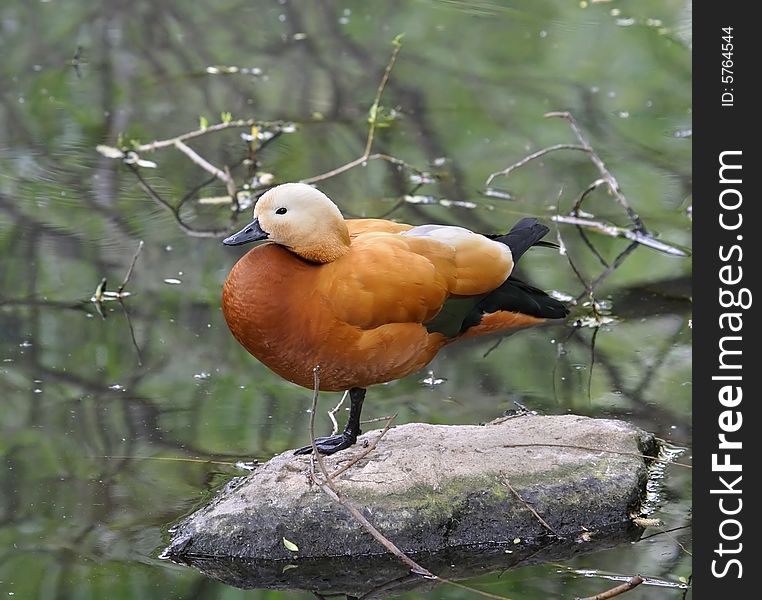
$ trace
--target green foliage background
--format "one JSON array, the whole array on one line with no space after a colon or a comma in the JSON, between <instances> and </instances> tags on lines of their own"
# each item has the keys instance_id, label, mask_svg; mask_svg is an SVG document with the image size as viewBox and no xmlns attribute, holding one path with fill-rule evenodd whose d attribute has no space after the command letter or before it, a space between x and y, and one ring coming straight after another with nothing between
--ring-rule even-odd
<instances>
[{"instance_id":1,"label":"green foliage background","mask_svg":"<svg viewBox=\"0 0 762 600\"><path fill-rule=\"evenodd\" d=\"M599 175L583 153L556 152L495 182L513 201L483 195L485 178L538 148L576 141L565 121L542 117L551 110L571 110L651 232L666 242L690 247L691 146L690 4L676 1L609 2L405 0L225 1L41 2L6 0L0 6L0 522L0 589L21 598L195 598L290 597L292 593L236 590L156 558L169 524L201 502L237 471L236 459L264 458L305 443L310 392L285 383L251 358L232 340L219 311L219 288L237 255L213 237L189 237L166 210L145 194L128 168L95 152L96 145L169 138L198 127L200 116L215 124L226 110L235 118L294 121L297 131L280 136L257 157L278 182L307 178L358 157L364 149L368 111L396 35L404 32L403 49L380 104L395 116L377 135L374 148L438 176L415 193L432 197L433 204L404 203L389 216L412 223L455 223L490 233L506 230L519 217L567 214L580 193ZM613 319L597 331L569 324L520 332L484 356L494 340L451 347L430 366L443 383L432 388L421 383L425 373L370 390L365 417L399 412L398 422L475 423L495 418L519 401L535 411L621 417L681 446L690 446L690 261L640 247L595 291ZM580 597L610 587L605 579L579 577L573 569L654 576L676 584L690 575L689 529L567 562L564 567L536 566L471 582L493 593L522 598ZM405 171L375 161L320 184L348 215L383 215L414 188ZM173 205L209 176L179 153L165 151L141 156L159 165L141 172L162 198ZM523 259L523 274L538 286L576 296L584 290L563 255L539 248ZM670 470L658 512L666 528L689 526L690 477ZM246 151L237 129L195 140L192 147L217 166L236 162ZM554 226L576 267L591 281L604 269L573 226ZM127 270L140 239L145 243L128 286L126 305L106 302L103 320L89 299L103 276L113 291ZM233 228L229 208L198 204L194 197L179 212L193 228ZM628 227L626 215L601 189L583 205L595 218ZM626 248L626 241L589 233L594 245L608 262ZM630 598L679 598L683 590L642 586ZM254 69L261 73L209 74L214 64ZM429 597L467 597L466 592L437 588ZM212 182L200 195L225 195L224 185ZM471 209L441 199L474 203ZM590 312L579 306L574 319Z\"/></svg>"}]
</instances>

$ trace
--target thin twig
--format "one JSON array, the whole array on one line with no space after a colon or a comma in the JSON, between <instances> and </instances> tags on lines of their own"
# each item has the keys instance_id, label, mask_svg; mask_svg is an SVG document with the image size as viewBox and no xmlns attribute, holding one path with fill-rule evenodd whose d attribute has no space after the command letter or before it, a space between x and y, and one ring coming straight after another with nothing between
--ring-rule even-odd
<instances>
[{"instance_id":1,"label":"thin twig","mask_svg":"<svg viewBox=\"0 0 762 600\"><path fill-rule=\"evenodd\" d=\"M579 598L576 600L607 600L626 592L636 587L644 582L643 578L637 575L630 578L627 582L596 595L583 598Z\"/></svg>"},{"instance_id":2,"label":"thin twig","mask_svg":"<svg viewBox=\"0 0 762 600\"><path fill-rule=\"evenodd\" d=\"M561 228L557 228L557 239L563 253L566 257L569 265L576 276L584 288L584 292L578 296L575 300L577 302L586 295L590 296L593 301L593 290L573 261L566 245L563 240L561 232ZM558 214L556 214L554 220L557 220Z\"/></svg>"},{"instance_id":3,"label":"thin twig","mask_svg":"<svg viewBox=\"0 0 762 600\"><path fill-rule=\"evenodd\" d=\"M393 43L393 48L391 56L387 64L378 86L374 100L369 112L370 116L370 125L364 153L365 157L369 155L372 146L377 120L380 100L387 83L390 75L402 46L398 37Z\"/></svg>"},{"instance_id":4,"label":"thin twig","mask_svg":"<svg viewBox=\"0 0 762 600\"><path fill-rule=\"evenodd\" d=\"M174 146L188 157L193 162L208 172L212 174L226 184L230 182L229 174L227 174L210 163L182 141L180 140L176 140Z\"/></svg>"},{"instance_id":5,"label":"thin twig","mask_svg":"<svg viewBox=\"0 0 762 600\"><path fill-rule=\"evenodd\" d=\"M144 245L144 241L140 239L138 247L132 259L131 263L121 284L117 290L117 294L121 295L124 289L130 278L138 257Z\"/></svg>"},{"instance_id":6,"label":"thin twig","mask_svg":"<svg viewBox=\"0 0 762 600\"><path fill-rule=\"evenodd\" d=\"M593 293L596 288L621 265L624 261L638 246L638 242L633 242L623 250L607 268L599 274L597 278L591 283L586 285L586 289L575 298L575 302L579 303L583 297L588 296L595 307L596 303ZM576 268L572 267L578 275L580 281L584 281L579 274Z\"/></svg>"},{"instance_id":7,"label":"thin twig","mask_svg":"<svg viewBox=\"0 0 762 600\"><path fill-rule=\"evenodd\" d=\"M686 548L680 541L671 534L671 532L677 530L686 529L690 526L683 526L670 529L663 529L659 532L640 539L641 542L645 539L653 537L656 535L664 534L673 542L687 555L692 557L693 553Z\"/></svg>"},{"instance_id":8,"label":"thin twig","mask_svg":"<svg viewBox=\"0 0 762 600\"><path fill-rule=\"evenodd\" d=\"M369 127L364 150L361 156L345 164L324 173L303 179L300 182L311 184L336 176L358 166L373 160L382 160L411 170L422 176L423 172L409 165L405 161L389 155L380 153L371 154L372 147L378 122L380 103L381 98L402 46L398 38L393 41L393 50L377 88L374 100L369 110Z\"/></svg>"},{"instance_id":9,"label":"thin twig","mask_svg":"<svg viewBox=\"0 0 762 600\"><path fill-rule=\"evenodd\" d=\"M121 306L127 321L128 327L133 345L136 351L137 358L137 362L138 366L143 366L141 351L136 339L134 330L130 316L129 312L126 307L121 296L119 298L119 303Z\"/></svg>"},{"instance_id":10,"label":"thin twig","mask_svg":"<svg viewBox=\"0 0 762 600\"><path fill-rule=\"evenodd\" d=\"M123 455L107 455L103 456L91 456L88 458L93 458L109 460L128 460L132 461L136 460L157 461L186 462L193 463L222 465L235 467L240 462L221 461L208 459L184 457L162 456L145 456Z\"/></svg>"},{"instance_id":11,"label":"thin twig","mask_svg":"<svg viewBox=\"0 0 762 600\"><path fill-rule=\"evenodd\" d=\"M390 419L396 419L397 413L393 415L383 416L366 419L361 420L361 424L366 425L364 424L369 424L377 422L387 421Z\"/></svg>"},{"instance_id":12,"label":"thin twig","mask_svg":"<svg viewBox=\"0 0 762 600\"><path fill-rule=\"evenodd\" d=\"M584 146L573 144L558 144L533 152L524 158L500 171L491 173L485 182L485 186L489 187L494 179L500 176L506 176L515 170L540 157L559 150L575 150L590 153L590 149Z\"/></svg>"},{"instance_id":13,"label":"thin twig","mask_svg":"<svg viewBox=\"0 0 762 600\"><path fill-rule=\"evenodd\" d=\"M600 178L595 181L586 188L580 195L573 207L571 212L572 216L578 217L581 206L587 195L602 185L606 183L604 179ZM589 239L584 229L578 226L577 229L583 241L598 259L604 268L609 266L607 262L598 251Z\"/></svg>"},{"instance_id":14,"label":"thin twig","mask_svg":"<svg viewBox=\"0 0 762 600\"><path fill-rule=\"evenodd\" d=\"M231 128L239 128L256 126L261 129L266 128L273 128L278 129L283 127L287 123L278 121L272 122L264 122L253 119L241 119L237 120L211 125L168 139L154 141L150 143L135 146L133 150L137 152L149 152L176 145L177 143L219 131Z\"/></svg>"},{"instance_id":15,"label":"thin twig","mask_svg":"<svg viewBox=\"0 0 762 600\"><path fill-rule=\"evenodd\" d=\"M600 330L600 326L596 326L593 331L591 339L590 348L590 366L588 374L587 390L588 392L588 400L592 405L592 381L596 355L595 356L596 340L597 336ZM594 302L593 304L594 308L596 305Z\"/></svg>"},{"instance_id":16,"label":"thin twig","mask_svg":"<svg viewBox=\"0 0 762 600\"><path fill-rule=\"evenodd\" d=\"M228 165L225 165L224 168L226 179L225 178L226 189L233 205L233 212L236 213L240 212L240 208L237 195L238 194L234 179L232 175L231 171Z\"/></svg>"},{"instance_id":17,"label":"thin twig","mask_svg":"<svg viewBox=\"0 0 762 600\"><path fill-rule=\"evenodd\" d=\"M318 458L322 463L322 459L318 451L315 439L314 428L315 416L317 408L317 403L319 395L319 375L320 365L316 365L313 369L313 393L309 423L309 430L310 442L312 449L312 456Z\"/></svg>"},{"instance_id":18,"label":"thin twig","mask_svg":"<svg viewBox=\"0 0 762 600\"><path fill-rule=\"evenodd\" d=\"M591 184L581 193L579 197L576 201L572 209L571 214L578 217L581 206L587 195L602 185L607 182L603 178L599 178Z\"/></svg>"},{"instance_id":19,"label":"thin twig","mask_svg":"<svg viewBox=\"0 0 762 600\"><path fill-rule=\"evenodd\" d=\"M360 453L354 457L346 464L332 473L330 478L334 479L349 469L373 451L378 443L388 431L397 415L395 414L390 417L385 427L381 431L379 435L375 437L373 441Z\"/></svg>"},{"instance_id":20,"label":"thin twig","mask_svg":"<svg viewBox=\"0 0 762 600\"><path fill-rule=\"evenodd\" d=\"M663 535L666 535L672 532L682 530L691 529L692 525L685 525L667 529L663 529L652 534L642 537L638 540L641 542L647 539Z\"/></svg>"},{"instance_id":21,"label":"thin twig","mask_svg":"<svg viewBox=\"0 0 762 600\"><path fill-rule=\"evenodd\" d=\"M654 238L645 232L609 225L592 219L582 218L571 215L557 215L552 217L552 221L589 228L612 237L619 237L627 239L652 248L661 252L675 256L686 257L690 254L685 250L676 246L668 244Z\"/></svg>"},{"instance_id":22,"label":"thin twig","mask_svg":"<svg viewBox=\"0 0 762 600\"><path fill-rule=\"evenodd\" d=\"M314 472L310 473L312 481L318 485L331 499L342 505L365 530L385 548L410 568L413 573L432 579L437 579L437 577L411 559L395 545L384 536L345 498L340 494L327 470L322 456L318 450L314 434L314 418L317 408L317 402L319 394L319 365L313 369L313 395L309 426L310 430L310 440L313 452L312 454L323 476L321 481Z\"/></svg>"},{"instance_id":23,"label":"thin twig","mask_svg":"<svg viewBox=\"0 0 762 600\"><path fill-rule=\"evenodd\" d=\"M569 123L572 130L582 146L589 155L591 160L598 169L603 178L605 179L612 194L616 198L638 230L643 233L647 233L645 226L636 212L630 206L623 194L616 179L613 175L607 168L602 160L597 154L585 137L571 113L564 111L553 111L545 114L544 117L556 117L565 119Z\"/></svg>"},{"instance_id":24,"label":"thin twig","mask_svg":"<svg viewBox=\"0 0 762 600\"><path fill-rule=\"evenodd\" d=\"M175 209L179 211L182 206L188 201L192 198L204 188L209 185L217 181L217 177L213 175L212 176L203 181L196 185L185 193L181 199L176 203Z\"/></svg>"},{"instance_id":25,"label":"thin twig","mask_svg":"<svg viewBox=\"0 0 762 600\"><path fill-rule=\"evenodd\" d=\"M338 470L333 475L329 475L322 456L317 449L314 431L314 417L317 411L317 405L319 394L319 365L313 369L313 394L310 414L309 429L311 444L312 448L310 478L330 498L344 507L357 522L377 541L389 552L410 568L411 573L420 576L472 592L481 596L495 600L510 600L509 598L489 593L437 576L420 565L408 556L373 526L361 512L355 507L337 489L333 478L342 473L373 449L389 428L393 419L397 415L392 416L384 429L368 449L344 468ZM314 469L316 463L323 476L319 479Z\"/></svg>"},{"instance_id":26,"label":"thin twig","mask_svg":"<svg viewBox=\"0 0 762 600\"><path fill-rule=\"evenodd\" d=\"M553 398L556 403L559 403L557 384L557 379L558 366L562 357L566 355L565 345L572 336L576 335L579 330L579 327L572 327L564 340L557 342L556 354L551 374L551 378L553 393ZM562 375L562 380L565 379Z\"/></svg>"},{"instance_id":27,"label":"thin twig","mask_svg":"<svg viewBox=\"0 0 762 600\"><path fill-rule=\"evenodd\" d=\"M491 353L499 347L506 338L504 337L500 337L495 343L486 350L482 356L483 359L488 357Z\"/></svg>"},{"instance_id":28,"label":"thin twig","mask_svg":"<svg viewBox=\"0 0 762 600\"><path fill-rule=\"evenodd\" d=\"M546 113L544 117L557 117L565 119L580 144L557 144L534 152L501 170L490 174L485 183L488 189L496 177L505 176L530 162L553 152L561 150L575 150L585 152L602 176L589 185L580 195L575 202L570 215L557 214L552 218L555 222L575 225L584 242L604 267L604 271L589 285L582 274L567 255L571 267L584 287L584 292L578 296L577 301L587 295L593 299L593 292L627 257L635 248L632 244L618 255L613 264L609 265L589 239L583 228L589 228L609 236L625 238L636 244L641 244L665 253L678 256L689 256L689 252L676 246L662 242L649 235L643 222L624 196L617 180L590 144L572 115L568 112L555 111ZM626 213L633 225L632 229L608 225L592 219L580 217L581 207L588 194L605 184L609 191Z\"/></svg>"},{"instance_id":29,"label":"thin twig","mask_svg":"<svg viewBox=\"0 0 762 600\"><path fill-rule=\"evenodd\" d=\"M504 474L501 474L502 478L502 484L506 486L516 497L537 519L543 526L555 536L560 538L561 537L539 514L519 493L518 491L513 488Z\"/></svg>"},{"instance_id":30,"label":"thin twig","mask_svg":"<svg viewBox=\"0 0 762 600\"><path fill-rule=\"evenodd\" d=\"M148 183L143 177L139 169L135 165L127 164L137 178L139 184L146 194L170 212L181 229L191 236L196 237L218 237L228 232L228 229L207 229L205 230L195 229L186 224L181 218L177 209L163 199Z\"/></svg>"},{"instance_id":31,"label":"thin twig","mask_svg":"<svg viewBox=\"0 0 762 600\"><path fill-rule=\"evenodd\" d=\"M310 184L331 178L362 164L376 160L381 160L395 165L401 168L405 168L419 175L425 172L413 166L398 158L382 153L375 153L370 155L363 155L341 166L324 173L300 180L300 182Z\"/></svg>"},{"instance_id":32,"label":"thin twig","mask_svg":"<svg viewBox=\"0 0 762 600\"><path fill-rule=\"evenodd\" d=\"M333 425L332 430L330 435L332 436L337 434L338 430L338 424L335 417L336 412L338 411L345 401L348 394L348 389L343 394L340 400L337 404L332 410L328 411L328 415Z\"/></svg>"}]
</instances>

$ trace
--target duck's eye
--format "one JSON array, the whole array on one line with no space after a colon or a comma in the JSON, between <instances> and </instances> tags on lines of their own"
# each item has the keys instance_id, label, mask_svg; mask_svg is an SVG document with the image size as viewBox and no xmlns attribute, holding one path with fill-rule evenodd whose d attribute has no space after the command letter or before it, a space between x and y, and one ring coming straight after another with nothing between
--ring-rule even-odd
<instances>
[{"instance_id":1,"label":"duck's eye","mask_svg":"<svg viewBox=\"0 0 762 600\"><path fill-rule=\"evenodd\" d=\"M281 208L276 209L275 213L281 215L286 213L287 211L288 210L284 207L279 207Z\"/></svg>"}]
</instances>

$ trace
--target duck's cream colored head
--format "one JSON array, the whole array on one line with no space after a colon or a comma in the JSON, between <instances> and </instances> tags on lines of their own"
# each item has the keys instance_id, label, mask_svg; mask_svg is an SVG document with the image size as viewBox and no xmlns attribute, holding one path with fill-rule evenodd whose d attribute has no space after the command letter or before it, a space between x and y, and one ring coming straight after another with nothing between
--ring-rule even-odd
<instances>
[{"instance_id":1,"label":"duck's cream colored head","mask_svg":"<svg viewBox=\"0 0 762 600\"><path fill-rule=\"evenodd\" d=\"M274 187L261 196L255 205L253 222L237 233L225 239L223 243L227 245L238 245L260 240L266 240L282 245L301 257L314 262L325 263L335 260L347 252L350 244L350 237L345 221L338 208L325 194L307 184L297 183L288 183Z\"/></svg>"}]
</instances>

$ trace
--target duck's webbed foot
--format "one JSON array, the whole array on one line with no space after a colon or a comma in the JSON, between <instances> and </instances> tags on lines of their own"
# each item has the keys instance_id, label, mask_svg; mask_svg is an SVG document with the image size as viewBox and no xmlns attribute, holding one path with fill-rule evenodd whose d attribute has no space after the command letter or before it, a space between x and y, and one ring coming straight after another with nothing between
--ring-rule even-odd
<instances>
[{"instance_id":1,"label":"duck's webbed foot","mask_svg":"<svg viewBox=\"0 0 762 600\"><path fill-rule=\"evenodd\" d=\"M345 430L340 434L317 438L314 440L318 451L322 454L329 455L352 446L356 442L357 438L361 433L360 426L360 416L363 402L365 395L365 389L361 388L353 388L349 390L351 404L350 407L350 413ZM312 444L299 449L294 452L295 455L303 455L312 453Z\"/></svg>"},{"instance_id":2,"label":"duck's webbed foot","mask_svg":"<svg viewBox=\"0 0 762 600\"><path fill-rule=\"evenodd\" d=\"M315 445L320 453L325 455L329 455L352 446L357 441L357 436L349 434L345 431L340 434L332 436L320 437L315 439ZM295 451L294 455L303 455L312 453L313 449L312 445L307 445Z\"/></svg>"}]
</instances>

